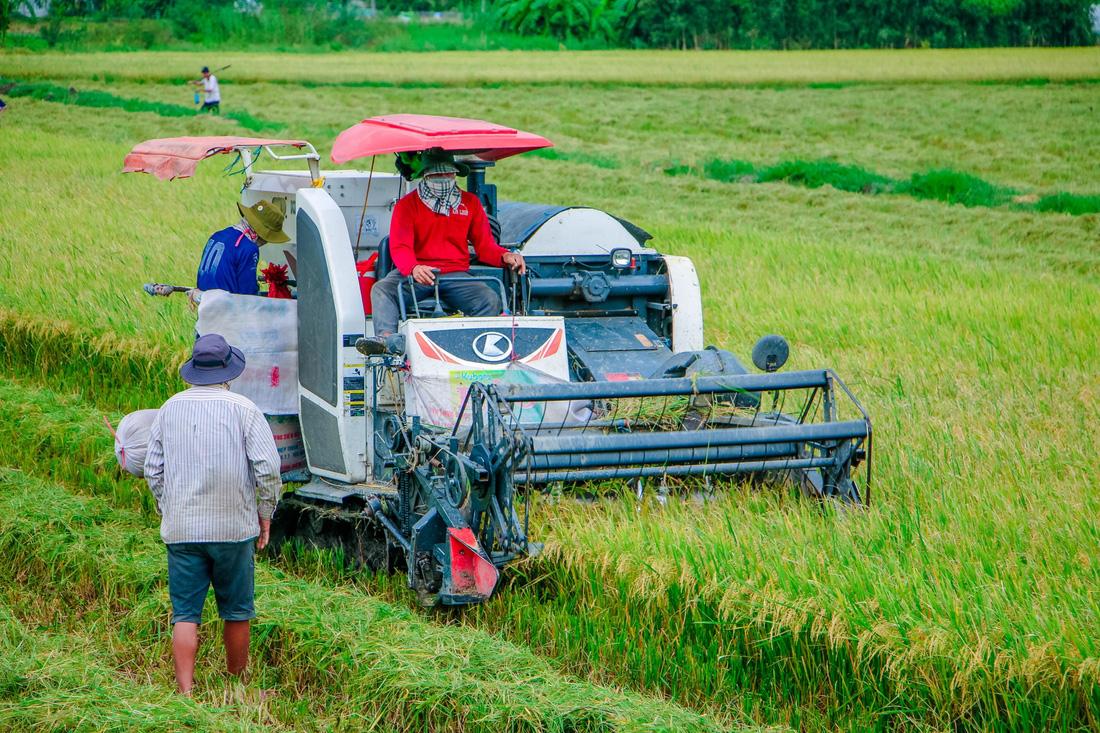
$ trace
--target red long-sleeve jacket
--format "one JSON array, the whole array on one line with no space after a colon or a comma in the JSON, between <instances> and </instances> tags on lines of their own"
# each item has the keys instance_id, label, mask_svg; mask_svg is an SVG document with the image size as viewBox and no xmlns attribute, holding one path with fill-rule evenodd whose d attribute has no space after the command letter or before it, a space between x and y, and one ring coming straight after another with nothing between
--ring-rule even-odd
<instances>
[{"instance_id":1,"label":"red long-sleeve jacket","mask_svg":"<svg viewBox=\"0 0 1100 733\"><path fill-rule=\"evenodd\" d=\"M507 251L493 241L487 216L478 198L462 190L460 205L447 216L436 214L422 202L415 190L396 203L390 226L389 244L393 264L407 277L417 264L438 268L444 273L469 270L470 261L467 242L471 242L480 261L486 264L499 267L503 266L502 257Z\"/></svg>"}]
</instances>

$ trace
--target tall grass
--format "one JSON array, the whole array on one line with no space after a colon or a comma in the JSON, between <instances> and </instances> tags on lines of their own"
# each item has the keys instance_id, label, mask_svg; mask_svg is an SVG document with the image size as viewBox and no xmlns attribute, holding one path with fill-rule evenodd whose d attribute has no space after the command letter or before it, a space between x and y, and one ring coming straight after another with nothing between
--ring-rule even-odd
<instances>
[{"instance_id":1,"label":"tall grass","mask_svg":"<svg viewBox=\"0 0 1100 733\"><path fill-rule=\"evenodd\" d=\"M73 386L98 404L114 410L131 411L153 403L161 403L181 388L177 367L186 355L184 351L133 340L125 340L106 333L90 339L78 325L31 316L0 308L0 341L4 347L0 354L0 366L7 375L34 377L50 373L57 382Z\"/></svg>"}]
</instances>

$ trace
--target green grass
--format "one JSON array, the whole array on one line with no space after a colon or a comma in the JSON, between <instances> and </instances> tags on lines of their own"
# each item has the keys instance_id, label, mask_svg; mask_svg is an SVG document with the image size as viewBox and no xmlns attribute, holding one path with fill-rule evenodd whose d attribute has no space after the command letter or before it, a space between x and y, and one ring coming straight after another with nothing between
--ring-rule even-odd
<instances>
[{"instance_id":1,"label":"green grass","mask_svg":"<svg viewBox=\"0 0 1100 733\"><path fill-rule=\"evenodd\" d=\"M748 161L711 159L698 168L674 162L662 168L667 175L697 175L729 183L758 183L781 182L811 188L827 186L850 193L907 195L917 199L940 201L952 205L996 207L1009 206L1013 209L1063 213L1077 215L1100 213L1100 196L1082 196L1062 193L1052 194L1040 198L1034 194L1023 195L1016 189L1001 187L966 173L950 170L937 170L913 174L906 180L893 180L856 166L841 165L832 160L810 161L785 161L773 166L756 167ZM599 167L617 167L605 164Z\"/></svg>"},{"instance_id":2,"label":"green grass","mask_svg":"<svg viewBox=\"0 0 1100 733\"><path fill-rule=\"evenodd\" d=\"M1045 196L1036 203L1036 211L1055 211L1075 215L1094 213L1100 210L1100 196L1083 196L1063 193Z\"/></svg>"}]
</instances>

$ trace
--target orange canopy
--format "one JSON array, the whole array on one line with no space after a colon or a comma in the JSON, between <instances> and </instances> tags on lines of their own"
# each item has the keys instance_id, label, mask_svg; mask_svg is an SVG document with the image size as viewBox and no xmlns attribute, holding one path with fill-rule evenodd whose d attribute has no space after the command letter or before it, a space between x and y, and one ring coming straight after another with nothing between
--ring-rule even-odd
<instances>
[{"instance_id":1,"label":"orange canopy","mask_svg":"<svg viewBox=\"0 0 1100 733\"><path fill-rule=\"evenodd\" d=\"M220 154L233 152L236 147L289 146L300 148L308 145L306 141L265 139L229 136L215 137L183 137L148 140L135 146L125 159L123 173L134 172L150 173L162 181L193 176L197 165L203 159Z\"/></svg>"},{"instance_id":2,"label":"orange canopy","mask_svg":"<svg viewBox=\"0 0 1100 733\"><path fill-rule=\"evenodd\" d=\"M456 153L473 154L486 161L495 161L524 152L553 146L551 142L541 136L485 121L471 119L412 114L395 114L369 118L341 132L335 141L331 155L333 162L340 163L361 157L400 152L422 151L436 148Z\"/></svg>"}]
</instances>

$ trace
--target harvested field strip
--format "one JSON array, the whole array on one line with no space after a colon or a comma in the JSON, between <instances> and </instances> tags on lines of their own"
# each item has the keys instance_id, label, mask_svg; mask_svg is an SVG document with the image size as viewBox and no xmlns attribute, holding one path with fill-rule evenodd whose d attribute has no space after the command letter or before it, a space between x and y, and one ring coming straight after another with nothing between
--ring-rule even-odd
<instances>
[{"instance_id":1,"label":"harvested field strip","mask_svg":"<svg viewBox=\"0 0 1100 733\"><path fill-rule=\"evenodd\" d=\"M151 112L164 117L194 117L197 113L196 108L132 98L121 98L103 91L78 91L71 87L66 88L46 83L15 83L6 94L12 98L29 97L38 100L94 108L116 108L128 112ZM269 131L283 128L282 124L259 120L246 112L228 111L222 116L236 121L243 128L254 131Z\"/></svg>"},{"instance_id":2,"label":"harvested field strip","mask_svg":"<svg viewBox=\"0 0 1100 733\"><path fill-rule=\"evenodd\" d=\"M120 730L155 733L171 730L217 731L227 733L248 733L275 729L256 719L263 715L244 716L244 706L224 706L181 698L163 684L155 684L138 674L122 674L103 643L102 629L76 628L61 633L43 614L42 601L16 582L5 587L6 602L0 599L0 729L16 731L81 731ZM56 616L73 620L73 615L57 609ZM16 610L32 617L26 622L17 616Z\"/></svg>"},{"instance_id":3,"label":"harvested field strip","mask_svg":"<svg viewBox=\"0 0 1100 733\"><path fill-rule=\"evenodd\" d=\"M1022 49L926 50L898 51L802 51L798 52L732 51L702 52L656 51L513 52L357 53L282 55L274 53L218 53L219 63L233 65L223 76L228 82L280 82L374 86L424 86L428 84L480 87L504 84L586 84L652 87L789 87L891 82L900 83L969 82L1027 84L1100 79L1100 59L1093 48L1056 49ZM21 78L131 80L180 82L192 78L210 54L206 52L140 52L4 54L5 73Z\"/></svg>"},{"instance_id":4,"label":"harvested field strip","mask_svg":"<svg viewBox=\"0 0 1100 733\"><path fill-rule=\"evenodd\" d=\"M1076 664L1040 646L1016 654L991 646L980 648L959 647L933 628L904 629L857 608L837 616L775 588L730 585L731 581L700 584L710 574L704 557L696 569L672 565L650 553L647 563L634 560L635 532L654 533L654 516L637 516L631 505L540 511L537 532L549 541L544 556L506 574L507 585L492 603L465 611L465 622L491 629L550 658L561 669L601 683L625 685L672 697L692 707L730 710L754 699L781 699L791 706L784 717L794 724L830 728L853 721L919 721L936 727L962 720L966 730L1046 729L1058 723L1067 730L1085 730L1100 714L1100 692L1089 660ZM110 438L87 405L47 392L0 380L0 423L11 432L1 435L3 461L80 486L126 505L150 507L139 482L121 480L110 458ZM360 577L362 587L403 604L411 602L398 579ZM621 537L623 550L596 555L589 540L571 534ZM697 524L701 517L663 512L671 526Z\"/></svg>"},{"instance_id":5,"label":"harvested field strip","mask_svg":"<svg viewBox=\"0 0 1100 733\"><path fill-rule=\"evenodd\" d=\"M262 566L257 571L257 603L263 615L254 625L256 655L280 676L280 686L330 695L328 710L362 727L365 721L382 721L404 730L436 729L602 731L719 730L718 722L668 703L565 678L528 651L475 630L435 627L410 612L369 598L352 590L299 580ZM151 648L164 641L168 617L163 551L146 521L130 511L109 508L100 500L79 498L57 486L39 481L17 471L5 470L0 475L0 553L9 572L18 568L20 582L40 596L56 596L64 602L110 609L117 617L117 631Z\"/></svg>"}]
</instances>

